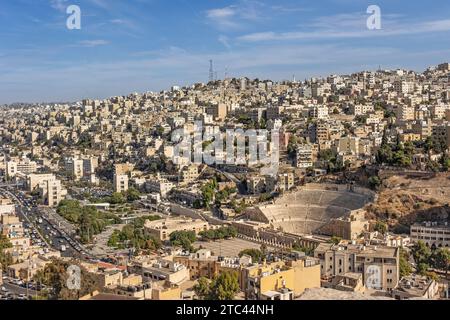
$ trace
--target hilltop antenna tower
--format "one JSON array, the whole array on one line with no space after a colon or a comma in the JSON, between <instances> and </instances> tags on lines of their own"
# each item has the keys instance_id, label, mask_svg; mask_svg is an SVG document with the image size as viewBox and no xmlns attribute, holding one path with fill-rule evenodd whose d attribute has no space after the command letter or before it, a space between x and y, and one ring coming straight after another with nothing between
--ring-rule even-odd
<instances>
[{"instance_id":1,"label":"hilltop antenna tower","mask_svg":"<svg viewBox=\"0 0 450 320\"><path fill-rule=\"evenodd\" d=\"M208 61L210 62L209 77L209 82L215 81L214 80L214 75L213 60Z\"/></svg>"}]
</instances>

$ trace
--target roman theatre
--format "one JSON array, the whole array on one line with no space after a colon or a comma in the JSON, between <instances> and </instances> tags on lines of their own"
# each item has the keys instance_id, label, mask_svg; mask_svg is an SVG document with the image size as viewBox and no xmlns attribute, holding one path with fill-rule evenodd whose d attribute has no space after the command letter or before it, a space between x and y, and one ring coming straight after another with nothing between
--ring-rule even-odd
<instances>
[{"instance_id":1,"label":"roman theatre","mask_svg":"<svg viewBox=\"0 0 450 320\"><path fill-rule=\"evenodd\" d=\"M272 229L298 235L327 234L327 228L330 227L330 222L355 220L356 213L360 213L362 208L369 203L374 201L376 194L370 190L351 185L313 184L309 184L296 191L287 193L270 204L264 204L247 211L246 214L248 219L269 224Z\"/></svg>"}]
</instances>

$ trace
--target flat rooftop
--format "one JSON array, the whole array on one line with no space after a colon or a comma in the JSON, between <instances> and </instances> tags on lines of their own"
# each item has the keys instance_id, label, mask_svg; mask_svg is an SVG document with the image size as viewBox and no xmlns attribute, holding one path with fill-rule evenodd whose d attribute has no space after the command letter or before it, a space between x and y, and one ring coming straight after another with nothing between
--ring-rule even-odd
<instances>
[{"instance_id":1,"label":"flat rooftop","mask_svg":"<svg viewBox=\"0 0 450 320\"><path fill-rule=\"evenodd\" d=\"M385 257L396 258L397 254L398 248L393 247L381 246L369 246L346 244L342 245L342 244L337 245L333 244L325 243L321 243L315 250L322 251L334 251L338 252L340 251L350 253L359 254L363 254L370 257Z\"/></svg>"}]
</instances>

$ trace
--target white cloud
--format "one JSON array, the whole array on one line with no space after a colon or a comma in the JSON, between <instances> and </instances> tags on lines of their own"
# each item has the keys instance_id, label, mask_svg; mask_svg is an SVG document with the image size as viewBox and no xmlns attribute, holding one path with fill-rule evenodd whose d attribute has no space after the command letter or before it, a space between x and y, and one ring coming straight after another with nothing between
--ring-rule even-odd
<instances>
[{"instance_id":1,"label":"white cloud","mask_svg":"<svg viewBox=\"0 0 450 320\"><path fill-rule=\"evenodd\" d=\"M233 19L236 15L235 7L230 6L230 7L209 10L206 14L208 19L218 27L221 28L234 28L238 26L238 23Z\"/></svg>"},{"instance_id":2,"label":"white cloud","mask_svg":"<svg viewBox=\"0 0 450 320\"><path fill-rule=\"evenodd\" d=\"M68 4L67 0L50 0L50 3L51 7L59 11L64 12L65 12L68 6Z\"/></svg>"},{"instance_id":3,"label":"white cloud","mask_svg":"<svg viewBox=\"0 0 450 320\"><path fill-rule=\"evenodd\" d=\"M242 0L238 3L227 7L213 9L206 11L206 16L209 22L216 26L220 30L236 29L242 27L245 22L254 22L264 18L263 10L268 9L262 2L251 0Z\"/></svg>"},{"instance_id":4,"label":"white cloud","mask_svg":"<svg viewBox=\"0 0 450 320\"><path fill-rule=\"evenodd\" d=\"M230 41L228 37L224 35L221 35L218 37L218 41L222 44L229 50L231 49Z\"/></svg>"},{"instance_id":5,"label":"white cloud","mask_svg":"<svg viewBox=\"0 0 450 320\"><path fill-rule=\"evenodd\" d=\"M240 36L236 39L243 42L283 41L326 39L361 38L409 35L434 32L443 32L450 31L450 19L420 22L402 21L396 20L400 15L385 15L382 19L382 30L367 30L366 23L367 16L359 14L346 14L319 18L307 25L303 24L298 31L278 32L269 31L252 33Z\"/></svg>"},{"instance_id":6,"label":"white cloud","mask_svg":"<svg viewBox=\"0 0 450 320\"><path fill-rule=\"evenodd\" d=\"M86 47L94 47L101 46L109 44L109 41L103 40L84 40L77 43L81 46Z\"/></svg>"},{"instance_id":7,"label":"white cloud","mask_svg":"<svg viewBox=\"0 0 450 320\"><path fill-rule=\"evenodd\" d=\"M229 18L235 15L236 13L234 7L230 6L230 7L215 9L209 10L207 13L208 18L213 19L224 19Z\"/></svg>"}]
</instances>

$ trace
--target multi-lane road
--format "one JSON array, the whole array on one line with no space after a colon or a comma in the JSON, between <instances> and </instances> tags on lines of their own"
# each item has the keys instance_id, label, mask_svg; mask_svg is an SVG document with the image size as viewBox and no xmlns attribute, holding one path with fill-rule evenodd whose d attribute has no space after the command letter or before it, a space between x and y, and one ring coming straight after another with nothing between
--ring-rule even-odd
<instances>
[{"instance_id":1,"label":"multi-lane road","mask_svg":"<svg viewBox=\"0 0 450 320\"><path fill-rule=\"evenodd\" d=\"M74 238L75 234L75 228L61 217L52 209L44 209L38 208L35 202L27 197L22 191L4 189L0 189L0 193L9 198L16 204L16 212L19 217L28 231L28 235L32 238L33 244L41 245L43 249L50 248L60 251L63 257L70 257L86 259L96 259L87 250L87 249Z\"/></svg>"},{"instance_id":2,"label":"multi-lane road","mask_svg":"<svg viewBox=\"0 0 450 320\"><path fill-rule=\"evenodd\" d=\"M0 195L8 198L13 201L16 206L16 214L23 223L25 232L25 236L30 237L32 245L39 251L43 253L48 252L49 249L60 251L62 256L86 260L97 260L92 254L88 253L87 249L75 239L76 229L52 209L43 209L38 207L36 203L23 192L9 187L3 188L0 187ZM0 286L0 300L24 300L30 297L39 295L35 287L25 287L30 284L19 283L17 279L12 279L1 274L3 282Z\"/></svg>"}]
</instances>

